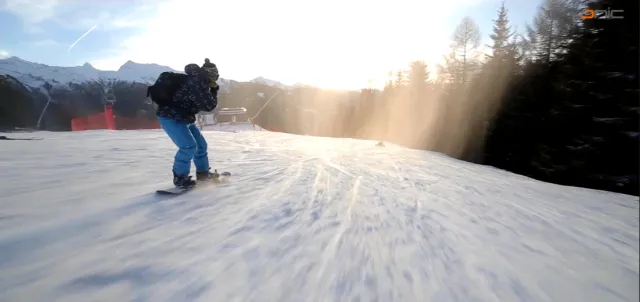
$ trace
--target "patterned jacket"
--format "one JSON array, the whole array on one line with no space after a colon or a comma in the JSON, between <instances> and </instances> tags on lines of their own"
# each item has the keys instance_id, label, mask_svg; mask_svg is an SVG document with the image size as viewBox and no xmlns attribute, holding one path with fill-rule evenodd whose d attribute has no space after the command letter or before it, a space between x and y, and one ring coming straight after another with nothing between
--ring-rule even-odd
<instances>
[{"instance_id":1,"label":"patterned jacket","mask_svg":"<svg viewBox=\"0 0 640 302\"><path fill-rule=\"evenodd\" d=\"M158 106L156 113L159 117L169 118L190 123L196 122L195 114L201 111L211 111L215 109L217 105L217 93L218 89L210 89L210 82L204 71L197 64L189 64L185 66L185 72L187 76L184 84L178 89L173 98L173 106Z\"/></svg>"}]
</instances>

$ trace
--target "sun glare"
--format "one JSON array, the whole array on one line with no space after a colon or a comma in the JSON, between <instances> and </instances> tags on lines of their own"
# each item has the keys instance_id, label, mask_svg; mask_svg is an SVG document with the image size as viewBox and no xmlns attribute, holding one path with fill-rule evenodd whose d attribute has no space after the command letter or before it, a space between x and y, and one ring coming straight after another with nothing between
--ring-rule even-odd
<instances>
[{"instance_id":1,"label":"sun glare","mask_svg":"<svg viewBox=\"0 0 640 302\"><path fill-rule=\"evenodd\" d=\"M279 0L269 2L257 1L229 1L218 3L177 0L159 4L155 14L137 34L121 41L118 56L90 62L98 68L115 69L128 60L144 63L157 63L181 70L185 64L199 61L206 57L211 58L219 67L223 77L241 81L245 81L260 76L275 79L287 84L302 83L330 89L359 89L371 86L378 88L384 86L389 72L406 69L411 60L425 60L429 65L433 76L443 54L447 52L451 31L445 27L447 18L462 1L449 1L444 5L438 5L438 14L429 13L434 5L429 1L344 1L332 0L319 2ZM173 37L170 43L166 43L169 36Z\"/></svg>"}]
</instances>

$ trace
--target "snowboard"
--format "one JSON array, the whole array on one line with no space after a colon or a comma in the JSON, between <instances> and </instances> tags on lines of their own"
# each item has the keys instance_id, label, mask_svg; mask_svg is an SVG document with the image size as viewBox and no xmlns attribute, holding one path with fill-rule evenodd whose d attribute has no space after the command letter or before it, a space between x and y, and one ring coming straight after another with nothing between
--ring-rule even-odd
<instances>
[{"instance_id":1,"label":"snowboard","mask_svg":"<svg viewBox=\"0 0 640 302\"><path fill-rule=\"evenodd\" d=\"M161 189L157 190L156 193L162 195L179 195L185 193L194 189L201 185L197 185L186 188L181 188L173 186L171 188ZM226 172L219 173L219 177L213 178L209 180L198 181L198 183L202 183L213 182L215 183L227 180L227 178L231 176L231 172Z\"/></svg>"},{"instance_id":2,"label":"snowboard","mask_svg":"<svg viewBox=\"0 0 640 302\"><path fill-rule=\"evenodd\" d=\"M0 136L0 140L41 140L44 138L33 138L35 137L29 138L11 138L4 136Z\"/></svg>"}]
</instances>

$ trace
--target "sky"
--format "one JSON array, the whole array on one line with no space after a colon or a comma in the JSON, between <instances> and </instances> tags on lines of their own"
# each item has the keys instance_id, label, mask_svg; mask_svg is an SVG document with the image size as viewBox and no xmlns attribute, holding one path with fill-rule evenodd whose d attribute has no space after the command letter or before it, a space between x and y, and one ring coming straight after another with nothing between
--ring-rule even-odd
<instances>
[{"instance_id":1,"label":"sky","mask_svg":"<svg viewBox=\"0 0 640 302\"><path fill-rule=\"evenodd\" d=\"M140 63L158 63L181 71L188 62L202 64L205 57L217 64L222 78L245 81L261 76L287 84L302 83L325 88L344 89L365 88L371 80L374 86L383 85L389 71L405 70L411 60L426 60L432 71L449 49L451 35L463 17L469 16L478 24L484 43L488 45L493 21L502 0L286 0L16 0L0 0L0 57L16 56L22 59L54 66L77 66L88 62L98 69L116 70L128 60ZM505 0L512 26L521 30L533 19L541 0Z\"/></svg>"}]
</instances>

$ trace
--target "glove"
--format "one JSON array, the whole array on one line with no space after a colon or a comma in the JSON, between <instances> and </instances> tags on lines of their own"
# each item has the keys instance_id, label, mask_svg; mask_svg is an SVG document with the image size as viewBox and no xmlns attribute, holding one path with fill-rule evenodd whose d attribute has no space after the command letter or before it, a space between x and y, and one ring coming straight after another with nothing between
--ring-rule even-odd
<instances>
[{"instance_id":1,"label":"glove","mask_svg":"<svg viewBox=\"0 0 640 302\"><path fill-rule=\"evenodd\" d=\"M212 92L215 91L217 92L219 89L220 88L215 81L211 80L213 81L210 81L210 85L209 85Z\"/></svg>"},{"instance_id":2,"label":"glove","mask_svg":"<svg viewBox=\"0 0 640 302\"><path fill-rule=\"evenodd\" d=\"M211 76L211 77L213 81L217 81L219 78L219 74L217 68L214 68L214 70Z\"/></svg>"}]
</instances>

